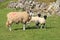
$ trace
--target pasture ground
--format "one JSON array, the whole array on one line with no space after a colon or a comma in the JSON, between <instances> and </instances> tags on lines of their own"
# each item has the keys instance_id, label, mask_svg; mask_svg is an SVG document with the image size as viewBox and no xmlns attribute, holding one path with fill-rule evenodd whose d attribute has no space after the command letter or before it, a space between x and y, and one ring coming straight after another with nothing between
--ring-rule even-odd
<instances>
[{"instance_id":1,"label":"pasture ground","mask_svg":"<svg viewBox=\"0 0 60 40\"><path fill-rule=\"evenodd\" d=\"M1 3L0 1L0 40L60 40L60 16L53 15L49 17L48 17L46 21L47 21L46 25L46 29L37 29L35 28L33 23L30 24L30 27L26 27L26 30L24 32L22 29L22 24L13 24L12 27L12 31L10 32L6 26L5 24L6 22L6 14L12 11L16 11L17 10L5 8L7 5L9 1L12 1L10 0L6 0L6 1ZM40 1L44 1L48 3L50 3L48 1L50 0L38 0ZM55 0L51 0L49 1L53 1ZM16 0L14 0L14 1L15 1Z\"/></svg>"},{"instance_id":2,"label":"pasture ground","mask_svg":"<svg viewBox=\"0 0 60 40\"><path fill-rule=\"evenodd\" d=\"M0 40L60 40L60 16L53 15L49 17L48 17L46 21L47 21L46 25L46 29L37 29L35 28L33 23L30 24L30 27L26 27L26 30L24 32L22 29L22 24L13 24L12 27L12 31L10 32L6 26L5 24L6 20L6 14L12 11L16 11L13 9L3 8L5 9L0 9Z\"/></svg>"}]
</instances>

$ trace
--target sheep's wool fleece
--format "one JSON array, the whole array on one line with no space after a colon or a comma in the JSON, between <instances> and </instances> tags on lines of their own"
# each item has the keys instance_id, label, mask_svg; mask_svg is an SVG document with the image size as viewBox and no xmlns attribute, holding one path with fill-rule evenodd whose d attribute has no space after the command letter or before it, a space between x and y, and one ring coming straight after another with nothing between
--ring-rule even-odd
<instances>
[{"instance_id":1,"label":"sheep's wool fleece","mask_svg":"<svg viewBox=\"0 0 60 40\"><path fill-rule=\"evenodd\" d=\"M41 23L42 24L46 22L44 18L40 17L31 17L33 18L29 21L37 22L37 21Z\"/></svg>"},{"instance_id":2,"label":"sheep's wool fleece","mask_svg":"<svg viewBox=\"0 0 60 40\"><path fill-rule=\"evenodd\" d=\"M39 18L37 17L31 17L33 18L29 21L35 21L35 22L39 20Z\"/></svg>"},{"instance_id":3,"label":"sheep's wool fleece","mask_svg":"<svg viewBox=\"0 0 60 40\"><path fill-rule=\"evenodd\" d=\"M28 15L27 12L11 12L7 14L7 17L9 21L13 21L17 22L18 21L23 21L21 20L26 21L27 21L29 17L29 13Z\"/></svg>"},{"instance_id":4,"label":"sheep's wool fleece","mask_svg":"<svg viewBox=\"0 0 60 40\"><path fill-rule=\"evenodd\" d=\"M39 18L39 22L42 24L47 22L46 21L44 18Z\"/></svg>"}]
</instances>

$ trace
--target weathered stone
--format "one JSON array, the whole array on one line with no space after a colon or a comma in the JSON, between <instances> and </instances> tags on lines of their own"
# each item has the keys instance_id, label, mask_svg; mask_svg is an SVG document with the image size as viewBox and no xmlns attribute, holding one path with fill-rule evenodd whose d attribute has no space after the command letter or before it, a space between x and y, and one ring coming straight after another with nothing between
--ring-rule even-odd
<instances>
[{"instance_id":1,"label":"weathered stone","mask_svg":"<svg viewBox=\"0 0 60 40\"><path fill-rule=\"evenodd\" d=\"M4 2L6 0L0 0L0 2Z\"/></svg>"}]
</instances>

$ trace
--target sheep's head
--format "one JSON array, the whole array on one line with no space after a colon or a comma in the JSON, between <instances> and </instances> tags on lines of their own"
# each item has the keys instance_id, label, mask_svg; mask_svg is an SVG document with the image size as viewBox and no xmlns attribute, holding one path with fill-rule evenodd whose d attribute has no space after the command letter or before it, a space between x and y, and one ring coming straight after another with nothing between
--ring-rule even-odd
<instances>
[{"instance_id":1,"label":"sheep's head","mask_svg":"<svg viewBox=\"0 0 60 40\"><path fill-rule=\"evenodd\" d=\"M31 16L33 15L33 14L32 10L30 10L26 12Z\"/></svg>"}]
</instances>

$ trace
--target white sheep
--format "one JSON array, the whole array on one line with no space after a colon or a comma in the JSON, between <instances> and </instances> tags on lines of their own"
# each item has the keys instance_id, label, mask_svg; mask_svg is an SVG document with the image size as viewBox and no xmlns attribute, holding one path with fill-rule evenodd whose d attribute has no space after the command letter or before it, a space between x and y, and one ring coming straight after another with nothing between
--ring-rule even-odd
<instances>
[{"instance_id":1,"label":"white sheep","mask_svg":"<svg viewBox=\"0 0 60 40\"><path fill-rule=\"evenodd\" d=\"M35 22L37 27L38 26L39 26L40 23L41 27L42 28L43 28L46 22L47 15L46 17L46 15L43 17L39 17L42 15L38 14L38 16L33 17L33 15L30 21L29 20L29 24L31 22Z\"/></svg>"},{"instance_id":2,"label":"white sheep","mask_svg":"<svg viewBox=\"0 0 60 40\"><path fill-rule=\"evenodd\" d=\"M6 26L8 26L10 31L11 31L11 27L10 27L12 23L19 23L20 22L24 24L23 26L23 30L25 30L26 23L30 20L31 17L30 16L27 12L11 12L7 14L7 19Z\"/></svg>"}]
</instances>

